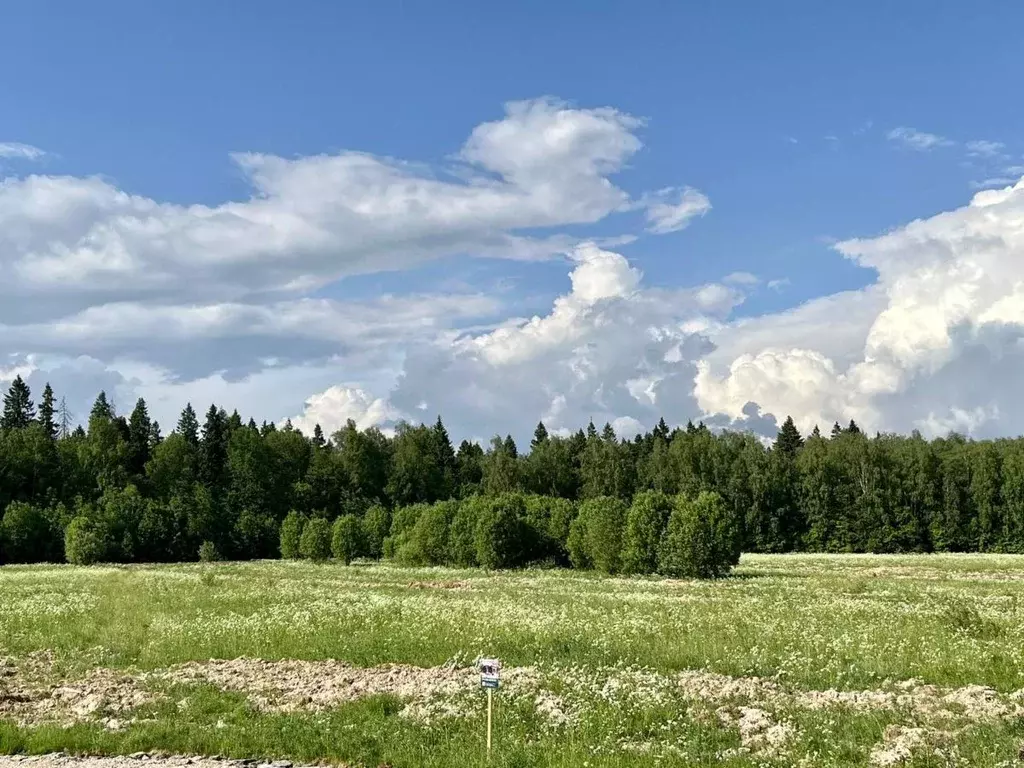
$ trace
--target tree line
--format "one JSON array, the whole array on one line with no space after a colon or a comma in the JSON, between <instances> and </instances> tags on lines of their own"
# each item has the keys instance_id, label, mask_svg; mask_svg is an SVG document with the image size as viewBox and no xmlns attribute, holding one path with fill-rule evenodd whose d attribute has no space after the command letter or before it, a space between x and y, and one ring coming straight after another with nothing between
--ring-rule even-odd
<instances>
[{"instance_id":1,"label":"tree line","mask_svg":"<svg viewBox=\"0 0 1024 768\"><path fill-rule=\"evenodd\" d=\"M700 423L670 428L662 419L653 430L621 440L609 424L555 436L539 423L528 449L521 452L511 436L493 438L487 448L466 440L454 446L440 418L432 425L401 424L390 437L376 428L360 430L351 422L328 438L318 426L308 437L287 423L279 428L210 406L202 420L189 404L166 436L140 399L128 416L119 415L103 392L96 399L85 426L71 428L69 416L47 384L37 407L28 386L18 377L6 391L0 428L0 554L5 562L60 561L186 561L200 558L267 558L298 553L304 537L311 556L385 556L408 562L496 565L546 561L611 571L680 572L664 542L699 524L719 532L708 540L725 552L843 552L1024 551L1024 439L973 441L955 434L929 441L918 435L864 434L854 422L803 437L789 418L769 446L750 433L713 432ZM628 529L646 519L645 535ZM596 544L616 540L618 549Z\"/></svg>"}]
</instances>

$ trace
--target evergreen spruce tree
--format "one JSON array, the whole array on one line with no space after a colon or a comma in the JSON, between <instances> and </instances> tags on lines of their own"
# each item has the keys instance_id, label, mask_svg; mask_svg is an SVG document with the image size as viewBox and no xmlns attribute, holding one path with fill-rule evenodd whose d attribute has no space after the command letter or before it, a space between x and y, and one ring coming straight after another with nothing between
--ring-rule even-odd
<instances>
[{"instance_id":1,"label":"evergreen spruce tree","mask_svg":"<svg viewBox=\"0 0 1024 768\"><path fill-rule=\"evenodd\" d=\"M515 442L511 435L512 434L507 434L503 442L503 449L506 454L514 460L518 458L518 450Z\"/></svg>"},{"instance_id":2,"label":"evergreen spruce tree","mask_svg":"<svg viewBox=\"0 0 1024 768\"><path fill-rule=\"evenodd\" d=\"M549 435L543 421L540 421L535 429L534 436L531 442L531 452L536 450L539 447L548 441Z\"/></svg>"},{"instance_id":3,"label":"evergreen spruce tree","mask_svg":"<svg viewBox=\"0 0 1024 768\"><path fill-rule=\"evenodd\" d=\"M202 437L199 454L199 478L211 491L224 485L227 458L226 433L226 414L215 405L211 405L207 412L206 417L202 430Z\"/></svg>"},{"instance_id":4,"label":"evergreen spruce tree","mask_svg":"<svg viewBox=\"0 0 1024 768\"><path fill-rule=\"evenodd\" d=\"M439 486L435 491L437 498L441 500L451 498L456 490L457 484L456 454L448 433L439 415L432 429L432 435L434 446L434 459L437 465Z\"/></svg>"},{"instance_id":5,"label":"evergreen spruce tree","mask_svg":"<svg viewBox=\"0 0 1024 768\"><path fill-rule=\"evenodd\" d=\"M0 418L0 428L7 430L25 428L35 419L35 411L29 387L19 375L14 380L9 387L4 399L4 406L2 418Z\"/></svg>"},{"instance_id":6,"label":"evergreen spruce tree","mask_svg":"<svg viewBox=\"0 0 1024 768\"><path fill-rule=\"evenodd\" d=\"M312 443L316 448L323 448L326 444L322 429L319 423L317 423L314 428ZM254 421L251 426L255 426Z\"/></svg>"},{"instance_id":7,"label":"evergreen spruce tree","mask_svg":"<svg viewBox=\"0 0 1024 768\"><path fill-rule=\"evenodd\" d=\"M792 417L787 417L782 427L778 433L773 449L793 458L803 444L803 439L793 421Z\"/></svg>"},{"instance_id":8,"label":"evergreen spruce tree","mask_svg":"<svg viewBox=\"0 0 1024 768\"><path fill-rule=\"evenodd\" d=\"M147 408L144 398L139 398L129 418L129 434L127 442L127 467L129 472L136 475L144 475L146 462L150 459L152 422L149 417Z\"/></svg>"},{"instance_id":9,"label":"evergreen spruce tree","mask_svg":"<svg viewBox=\"0 0 1024 768\"><path fill-rule=\"evenodd\" d=\"M176 432L181 435L188 444L194 446L198 446L199 442L199 427L196 413L189 402L182 412L177 425Z\"/></svg>"},{"instance_id":10,"label":"evergreen spruce tree","mask_svg":"<svg viewBox=\"0 0 1024 768\"><path fill-rule=\"evenodd\" d=\"M58 426L56 422L56 408L54 394L52 388L49 383L46 383L39 409L39 415L38 420L43 429L45 434L52 440L56 439L58 435Z\"/></svg>"},{"instance_id":11,"label":"evergreen spruce tree","mask_svg":"<svg viewBox=\"0 0 1024 768\"><path fill-rule=\"evenodd\" d=\"M113 420L114 416L114 411L112 406L108 401L105 391L101 391L94 402L90 414L90 419Z\"/></svg>"}]
</instances>

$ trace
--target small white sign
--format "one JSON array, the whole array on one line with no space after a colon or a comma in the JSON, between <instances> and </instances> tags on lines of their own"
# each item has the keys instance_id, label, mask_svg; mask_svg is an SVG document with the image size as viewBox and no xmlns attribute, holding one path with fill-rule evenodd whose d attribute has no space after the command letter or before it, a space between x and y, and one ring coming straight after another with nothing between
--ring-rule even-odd
<instances>
[{"instance_id":1,"label":"small white sign","mask_svg":"<svg viewBox=\"0 0 1024 768\"><path fill-rule=\"evenodd\" d=\"M495 689L500 686L500 661L497 659L490 658L480 660L479 665L482 687Z\"/></svg>"}]
</instances>

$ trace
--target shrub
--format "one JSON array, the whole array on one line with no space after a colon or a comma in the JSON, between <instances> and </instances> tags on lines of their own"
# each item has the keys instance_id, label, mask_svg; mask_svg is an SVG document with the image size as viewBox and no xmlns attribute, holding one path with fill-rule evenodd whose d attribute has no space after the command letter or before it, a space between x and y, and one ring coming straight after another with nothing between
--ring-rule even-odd
<instances>
[{"instance_id":1,"label":"shrub","mask_svg":"<svg viewBox=\"0 0 1024 768\"><path fill-rule=\"evenodd\" d=\"M278 553L280 532L278 523L270 514L263 510L246 507L242 509L234 526L233 535L233 543L234 551L247 559L255 559L275 557Z\"/></svg>"},{"instance_id":2,"label":"shrub","mask_svg":"<svg viewBox=\"0 0 1024 768\"><path fill-rule=\"evenodd\" d=\"M373 505L367 511L362 521L365 551L366 556L377 559L381 558L383 554L383 543L389 534L391 526L391 515L388 509L380 505Z\"/></svg>"},{"instance_id":3,"label":"shrub","mask_svg":"<svg viewBox=\"0 0 1024 768\"><path fill-rule=\"evenodd\" d=\"M527 562L531 544L525 519L525 505L523 497L519 494L503 494L490 500L483 509L477 523L475 535L477 559L481 567L489 569L500 569L520 566Z\"/></svg>"},{"instance_id":4,"label":"shrub","mask_svg":"<svg viewBox=\"0 0 1024 768\"><path fill-rule=\"evenodd\" d=\"M665 494L657 491L648 491L636 494L627 514L622 555L622 571L628 574L650 574L655 572L658 564L657 560L658 548L664 534L672 508L672 499Z\"/></svg>"},{"instance_id":5,"label":"shrub","mask_svg":"<svg viewBox=\"0 0 1024 768\"><path fill-rule=\"evenodd\" d=\"M293 510L289 512L281 523L280 532L280 553L282 558L289 559L295 559L300 557L299 546L305 520L304 516Z\"/></svg>"},{"instance_id":6,"label":"shrub","mask_svg":"<svg viewBox=\"0 0 1024 768\"><path fill-rule=\"evenodd\" d=\"M458 567L473 567L478 565L476 538L476 531L479 520L489 503L489 499L479 496L471 496L461 502L451 522L448 541L448 563Z\"/></svg>"},{"instance_id":7,"label":"shrub","mask_svg":"<svg viewBox=\"0 0 1024 768\"><path fill-rule=\"evenodd\" d=\"M80 514L70 522L65 533L65 552L67 561L72 564L79 565L89 565L107 560L109 556L112 546L108 532L101 522Z\"/></svg>"},{"instance_id":8,"label":"shrub","mask_svg":"<svg viewBox=\"0 0 1024 768\"><path fill-rule=\"evenodd\" d=\"M569 531L566 541L566 548L571 565L575 568L580 570L589 569L593 566L588 547L587 534L587 518L582 514L577 514L570 524Z\"/></svg>"},{"instance_id":9,"label":"shrub","mask_svg":"<svg viewBox=\"0 0 1024 768\"><path fill-rule=\"evenodd\" d=\"M451 522L458 510L459 505L458 501L442 501L427 507L418 517L414 526L406 532L403 543L395 552L395 558L400 562L407 565L442 565L448 562L449 533Z\"/></svg>"},{"instance_id":10,"label":"shrub","mask_svg":"<svg viewBox=\"0 0 1024 768\"><path fill-rule=\"evenodd\" d=\"M429 505L420 503L397 508L392 517L390 535L383 541L383 554L387 559L395 558L407 541L413 528L421 515L429 509Z\"/></svg>"},{"instance_id":11,"label":"shrub","mask_svg":"<svg viewBox=\"0 0 1024 768\"><path fill-rule=\"evenodd\" d=\"M620 571L624 529L627 507L620 498L605 496L587 500L581 504L579 516L585 520L585 546L588 557L594 568L610 574Z\"/></svg>"},{"instance_id":12,"label":"shrub","mask_svg":"<svg viewBox=\"0 0 1024 768\"><path fill-rule=\"evenodd\" d=\"M152 562L170 562L175 560L179 545L180 530L172 516L173 510L159 500L151 499L145 502L141 517L138 522L137 537L136 558Z\"/></svg>"},{"instance_id":13,"label":"shrub","mask_svg":"<svg viewBox=\"0 0 1024 768\"><path fill-rule=\"evenodd\" d=\"M681 496L677 498L659 554L658 571L666 575L693 578L715 578L727 575L738 562L740 554L740 532L734 516L716 492L702 492L695 501L689 501Z\"/></svg>"},{"instance_id":14,"label":"shrub","mask_svg":"<svg viewBox=\"0 0 1024 768\"><path fill-rule=\"evenodd\" d=\"M305 523L300 540L300 554L304 557L313 561L320 562L327 560L331 554L331 546L332 532L330 523L324 518L314 518Z\"/></svg>"},{"instance_id":15,"label":"shrub","mask_svg":"<svg viewBox=\"0 0 1024 768\"><path fill-rule=\"evenodd\" d=\"M221 556L213 542L206 540L200 545L198 553L199 560L202 562L216 562L221 560Z\"/></svg>"},{"instance_id":16,"label":"shrub","mask_svg":"<svg viewBox=\"0 0 1024 768\"><path fill-rule=\"evenodd\" d=\"M575 516L575 507L571 501L555 497L539 495L526 496L526 519L535 543L535 550L529 559L538 560L550 560L562 565L567 565L569 561L566 544L572 520Z\"/></svg>"},{"instance_id":17,"label":"shrub","mask_svg":"<svg viewBox=\"0 0 1024 768\"><path fill-rule=\"evenodd\" d=\"M59 529L55 530L47 511L26 503L14 502L8 506L0 524L0 550L3 556L2 562L17 563L38 562L51 559L58 548Z\"/></svg>"},{"instance_id":18,"label":"shrub","mask_svg":"<svg viewBox=\"0 0 1024 768\"><path fill-rule=\"evenodd\" d=\"M331 541L331 551L334 557L347 565L362 554L365 544L363 527L358 517L353 514L347 514L339 517L334 523Z\"/></svg>"},{"instance_id":19,"label":"shrub","mask_svg":"<svg viewBox=\"0 0 1024 768\"><path fill-rule=\"evenodd\" d=\"M97 526L103 529L103 534L107 541L108 550L104 555L104 559L126 561L141 559L159 549L158 543L140 539L140 525L148 504L135 486L130 484L122 488L108 488L97 503Z\"/></svg>"},{"instance_id":20,"label":"shrub","mask_svg":"<svg viewBox=\"0 0 1024 768\"><path fill-rule=\"evenodd\" d=\"M562 566L570 565L570 559L567 545L572 523L576 518L578 512L576 504L567 499L555 497L549 497L550 502L548 528L548 533L553 546L553 553L556 563Z\"/></svg>"}]
</instances>

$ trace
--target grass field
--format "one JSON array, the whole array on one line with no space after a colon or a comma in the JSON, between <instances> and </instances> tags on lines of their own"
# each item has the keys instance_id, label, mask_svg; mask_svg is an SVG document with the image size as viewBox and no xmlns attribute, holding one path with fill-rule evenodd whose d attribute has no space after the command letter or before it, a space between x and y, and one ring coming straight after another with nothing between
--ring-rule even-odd
<instances>
[{"instance_id":1,"label":"grass field","mask_svg":"<svg viewBox=\"0 0 1024 768\"><path fill-rule=\"evenodd\" d=\"M712 765L1016 765L1024 729L1024 556L852 556L745 556L734 577L717 583L611 578L566 571L495 573L367 565L343 566L289 562L105 568L4 567L0 575L0 752L128 753L144 750L391 766L483 766L484 699L472 663L479 655L498 655L505 666L497 702L494 766Z\"/></svg>"}]
</instances>

